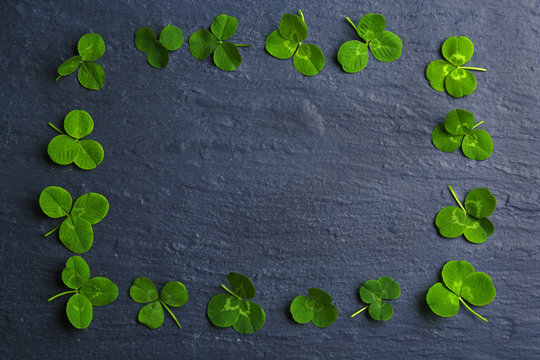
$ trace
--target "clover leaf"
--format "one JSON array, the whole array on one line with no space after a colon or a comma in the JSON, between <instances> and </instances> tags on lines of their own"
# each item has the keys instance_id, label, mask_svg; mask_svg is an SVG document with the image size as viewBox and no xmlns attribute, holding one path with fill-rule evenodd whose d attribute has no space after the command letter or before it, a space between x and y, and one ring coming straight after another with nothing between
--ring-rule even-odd
<instances>
[{"instance_id":1,"label":"clover leaf","mask_svg":"<svg viewBox=\"0 0 540 360\"><path fill-rule=\"evenodd\" d=\"M454 109L448 113L444 122L437 125L432 132L432 141L436 148L444 152L452 152L456 150L461 146L463 154L469 158L475 160L484 160L490 157L493 151L493 141L489 133L484 130L475 128L485 121L481 121L476 124L474 122L474 114L462 109Z\"/></svg>"},{"instance_id":2,"label":"clover leaf","mask_svg":"<svg viewBox=\"0 0 540 360\"><path fill-rule=\"evenodd\" d=\"M64 119L64 132L51 123L48 124L54 129L61 134L55 137L50 141L47 151L52 161L60 165L67 165L73 163L82 169L87 170L96 168L102 161L104 157L104 152L102 147L98 142L91 140L79 140L92 132L94 125L93 121L89 114L83 110L73 110L68 113Z\"/></svg>"},{"instance_id":3,"label":"clover leaf","mask_svg":"<svg viewBox=\"0 0 540 360\"><path fill-rule=\"evenodd\" d=\"M182 30L175 26L169 24L161 31L159 39L158 41L153 30L147 27L143 27L137 30L135 37L135 45L138 50L144 53L147 53L147 61L153 67L162 69L167 67L169 60L169 51L176 51L184 44L184 38Z\"/></svg>"},{"instance_id":4,"label":"clover leaf","mask_svg":"<svg viewBox=\"0 0 540 360\"><path fill-rule=\"evenodd\" d=\"M290 306L290 311L292 316L295 321L301 324L305 324L312 321L315 326L322 328L329 326L337 319L338 314L338 310L332 303L332 297L327 293L322 290L315 288L308 289L309 296L300 295L294 298Z\"/></svg>"},{"instance_id":5,"label":"clover leaf","mask_svg":"<svg viewBox=\"0 0 540 360\"><path fill-rule=\"evenodd\" d=\"M96 193L88 193L81 196L73 203L72 198L68 191L60 187L51 186L44 189L41 194L39 199L39 203L42 210L46 215L52 218L57 218L66 217L63 221L44 236L47 237L58 229L60 241L71 251L77 253L83 253L89 250L93 242L93 233L92 226L102 220L106 215L109 209L109 203L105 197Z\"/></svg>"},{"instance_id":6,"label":"clover leaf","mask_svg":"<svg viewBox=\"0 0 540 360\"><path fill-rule=\"evenodd\" d=\"M213 53L213 60L216 66L226 71L233 71L240 65L242 60L241 55L237 47L248 47L252 45L248 44L235 44L231 42L223 41L232 37L235 33L237 29L238 23L237 19L231 16L221 14L214 19L211 25L211 31L205 30L200 30L191 35L189 39L190 52L196 58L200 60L204 60Z\"/></svg>"},{"instance_id":7,"label":"clover leaf","mask_svg":"<svg viewBox=\"0 0 540 360\"><path fill-rule=\"evenodd\" d=\"M436 60L431 62L426 69L426 77L433 89L443 92L446 91L450 95L457 98L473 93L476 88L476 79L470 70L480 71L484 72L488 70L482 68L461 66L470 60L474 52L474 46L472 42L469 38L463 36L459 37L453 36L444 41L442 48L442 55L448 61L440 60Z\"/></svg>"},{"instance_id":8,"label":"clover leaf","mask_svg":"<svg viewBox=\"0 0 540 360\"><path fill-rule=\"evenodd\" d=\"M88 89L97 90L103 88L105 80L105 73L103 68L98 63L94 62L103 56L105 49L105 44L103 38L98 33L89 33L82 36L78 43L78 51L79 55L72 57L61 64L58 68L58 75L57 80L74 72L78 69L78 79L81 85Z\"/></svg>"},{"instance_id":9,"label":"clover leaf","mask_svg":"<svg viewBox=\"0 0 540 360\"><path fill-rule=\"evenodd\" d=\"M287 59L294 55L293 62L295 68L302 74L306 76L313 76L320 72L324 67L325 63L325 58L323 53L319 47L313 44L304 44L308 34L308 31L302 11L299 9L300 16L288 13L284 14L279 25L279 29L273 32L266 37L265 48L269 54L279 59Z\"/></svg>"},{"instance_id":10,"label":"clover leaf","mask_svg":"<svg viewBox=\"0 0 540 360\"><path fill-rule=\"evenodd\" d=\"M474 243L484 243L494 232L494 225L487 217L491 215L495 209L497 200L487 188L478 188L470 191L465 200L465 206L463 206L451 186L449 185L450 190L459 207L449 206L442 209L437 213L435 220L435 224L439 230L439 232L443 237L450 238L458 237L464 235L467 240Z\"/></svg>"},{"instance_id":11,"label":"clover leaf","mask_svg":"<svg viewBox=\"0 0 540 360\"><path fill-rule=\"evenodd\" d=\"M259 305L249 300L255 296L255 288L251 281L243 275L236 273L230 272L227 279L232 291L222 284L221 287L229 294L219 294L212 297L207 306L207 315L212 323L216 326L221 327L227 327L232 326L237 332L245 334L250 334L260 329L265 324L265 312Z\"/></svg>"},{"instance_id":12,"label":"clover leaf","mask_svg":"<svg viewBox=\"0 0 540 360\"><path fill-rule=\"evenodd\" d=\"M66 265L62 273L62 280L66 286L72 290L66 291L58 294L48 299L49 302L61 296L68 294L73 294L68 301L66 311L68 319L73 326L79 329L83 329L89 326L93 317L93 306L105 306L115 301L118 295L118 287L110 280L104 277L95 277L90 279L90 269L86 262L79 256L72 256L67 260Z\"/></svg>"},{"instance_id":13,"label":"clover leaf","mask_svg":"<svg viewBox=\"0 0 540 360\"><path fill-rule=\"evenodd\" d=\"M442 270L442 278L444 283L439 282L432 286L429 290L426 297L427 304L435 314L444 317L451 317L457 314L460 306L460 302L470 311L484 321L488 323L488 320L472 310L465 300L476 306L484 306L488 304L495 298L496 292L491 279L486 273L480 272L476 272L471 264L466 261L449 261L444 266Z\"/></svg>"},{"instance_id":14,"label":"clover leaf","mask_svg":"<svg viewBox=\"0 0 540 360\"><path fill-rule=\"evenodd\" d=\"M379 278L378 280L369 280L362 285L359 291L362 302L369 304L351 315L351 318L357 315L369 307L369 314L372 319L379 321L388 321L393 315L393 309L392 305L382 300L396 299L400 297L401 293L400 287L398 283L390 277L387 276Z\"/></svg>"},{"instance_id":15,"label":"clover leaf","mask_svg":"<svg viewBox=\"0 0 540 360\"><path fill-rule=\"evenodd\" d=\"M385 31L386 22L385 17L379 14L367 13L359 22L357 27L347 16L346 19L364 42L353 40L345 42L339 49L337 57L344 71L350 73L355 73L364 69L368 61L368 48L377 60L385 62L391 62L396 60L401 56L402 46L402 40L395 34L389 31Z\"/></svg>"},{"instance_id":16,"label":"clover leaf","mask_svg":"<svg viewBox=\"0 0 540 360\"><path fill-rule=\"evenodd\" d=\"M140 277L135 280L130 288L130 295L133 300L138 303L149 303L141 308L138 314L138 321L153 330L160 327L164 320L164 313L163 309L164 307L181 330L181 326L176 317L169 307L181 307L188 301L188 295L186 287L181 283L177 281L170 281L165 285L159 295L157 288L151 280L145 277Z\"/></svg>"}]
</instances>

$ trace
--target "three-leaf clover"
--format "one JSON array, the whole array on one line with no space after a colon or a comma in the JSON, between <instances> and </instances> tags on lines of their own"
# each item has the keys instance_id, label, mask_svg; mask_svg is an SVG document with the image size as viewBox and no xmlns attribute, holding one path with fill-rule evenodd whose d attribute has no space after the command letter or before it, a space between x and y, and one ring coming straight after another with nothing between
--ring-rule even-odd
<instances>
[{"instance_id":1,"label":"three-leaf clover","mask_svg":"<svg viewBox=\"0 0 540 360\"><path fill-rule=\"evenodd\" d=\"M64 125L65 133L51 123L48 124L62 135L55 136L50 142L47 151L52 161L61 165L67 165L73 163L82 169L87 170L93 169L103 161L104 153L102 146L98 142L91 140L79 140L92 132L94 125L93 121L89 114L83 110L72 110L66 116L64 120Z\"/></svg>"},{"instance_id":2,"label":"three-leaf clover","mask_svg":"<svg viewBox=\"0 0 540 360\"><path fill-rule=\"evenodd\" d=\"M56 80L68 75L79 69L78 74L78 79L81 85L89 89L96 90L103 88L105 80L105 73L103 68L98 63L94 62L100 58L105 53L105 44L103 38L98 33L89 33L82 36L78 43L78 51L79 55L72 57L61 64L58 68L59 75Z\"/></svg>"},{"instance_id":3,"label":"three-leaf clover","mask_svg":"<svg viewBox=\"0 0 540 360\"><path fill-rule=\"evenodd\" d=\"M169 51L176 51L184 44L184 38L182 30L175 26L169 24L164 28L162 30L158 41L154 32L154 31L147 27L143 27L137 30L135 37L135 45L138 50L144 53L147 53L147 60L150 65L156 68L166 68L169 61Z\"/></svg>"},{"instance_id":4,"label":"three-leaf clover","mask_svg":"<svg viewBox=\"0 0 540 360\"><path fill-rule=\"evenodd\" d=\"M374 57L380 61L387 62L391 62L396 60L401 56L402 46L402 40L395 34L389 31L385 31L386 22L384 16L379 14L367 13L359 22L357 27L347 16L346 19L350 25L355 29L357 33L366 43L355 40L347 41L340 47L337 57L344 71L350 73L355 73L364 69L368 61L368 46Z\"/></svg>"},{"instance_id":5,"label":"three-leaf clover","mask_svg":"<svg viewBox=\"0 0 540 360\"><path fill-rule=\"evenodd\" d=\"M211 32L204 29L196 32L190 36L189 41L190 51L193 56L200 60L204 60L213 53L213 60L216 66L226 71L233 71L241 64L242 58L240 53L237 47L248 47L252 45L248 44L235 44L231 42L223 41L232 37L235 33L237 29L238 23L237 19L231 16L221 14L214 19L211 25Z\"/></svg>"},{"instance_id":6,"label":"three-leaf clover","mask_svg":"<svg viewBox=\"0 0 540 360\"><path fill-rule=\"evenodd\" d=\"M459 207L449 206L442 209L438 212L435 219L435 223L441 235L447 238L455 238L464 235L467 240L474 243L481 243L485 242L487 238L493 234L494 230L494 224L487 218L492 214L495 209L497 202L491 191L485 188L478 188L470 191L465 200L465 205L464 207L449 184L450 190Z\"/></svg>"},{"instance_id":7,"label":"three-leaf clover","mask_svg":"<svg viewBox=\"0 0 540 360\"><path fill-rule=\"evenodd\" d=\"M322 328L329 326L337 319L338 314L338 310L332 303L332 297L324 291L316 288L310 288L308 291L310 297L302 295L295 297L290 306L290 311L292 316L295 321L301 324L305 324L312 321L315 326Z\"/></svg>"},{"instance_id":8,"label":"three-leaf clover","mask_svg":"<svg viewBox=\"0 0 540 360\"><path fill-rule=\"evenodd\" d=\"M351 315L351 318L357 315L369 307L369 314L372 319L379 321L388 321L393 315L393 306L387 302L383 301L383 299L398 299L401 293L399 284L390 277L386 276L380 278L377 280L369 280L362 285L359 291L360 296L363 302L369 304Z\"/></svg>"},{"instance_id":9,"label":"three-leaf clover","mask_svg":"<svg viewBox=\"0 0 540 360\"><path fill-rule=\"evenodd\" d=\"M169 281L162 289L161 294L158 294L158 290L152 281L145 277L140 277L135 280L130 288L130 295L133 300L138 303L149 303L140 309L138 316L138 321L151 329L155 329L160 327L164 320L164 315L163 306L167 311L181 330L181 326L173 312L167 306L176 307L181 307L188 301L188 295L186 287L181 283L177 281Z\"/></svg>"},{"instance_id":10,"label":"three-leaf clover","mask_svg":"<svg viewBox=\"0 0 540 360\"><path fill-rule=\"evenodd\" d=\"M463 36L459 37L453 36L444 41L442 48L442 55L448 61L440 60L431 61L426 70L426 76L430 83L433 89L443 92L446 90L449 95L458 98L473 93L476 87L476 79L470 70L483 71L488 71L483 68L461 66L470 60L474 52L474 46L472 42L469 38Z\"/></svg>"},{"instance_id":11,"label":"three-leaf clover","mask_svg":"<svg viewBox=\"0 0 540 360\"><path fill-rule=\"evenodd\" d=\"M269 54L279 59L289 59L294 53L293 63L295 68L302 74L306 76L313 76L320 72L324 67L325 63L325 58L323 53L319 47L313 44L303 44L307 37L308 31L302 11L299 11L300 16L288 13L284 14L279 25L279 30L274 31L266 37L265 47Z\"/></svg>"},{"instance_id":12,"label":"three-leaf clover","mask_svg":"<svg viewBox=\"0 0 540 360\"><path fill-rule=\"evenodd\" d=\"M469 158L475 160L484 160L490 157L493 151L493 141L489 133L483 129L474 129L485 121L475 124L474 114L462 109L454 109L448 113L444 122L437 125L432 132L432 141L436 148L444 152L452 152L456 150L461 146L463 154Z\"/></svg>"},{"instance_id":13,"label":"three-leaf clover","mask_svg":"<svg viewBox=\"0 0 540 360\"><path fill-rule=\"evenodd\" d=\"M469 307L465 300L476 306L484 306L488 304L495 298L496 292L491 279L485 272L476 272L471 264L466 261L449 261L444 266L442 270L442 278L444 283L438 282L429 289L426 298L427 303L433 312L438 315L444 317L450 317L454 316L458 313L460 306L460 302L470 311L475 315L486 322L488 321Z\"/></svg>"},{"instance_id":14,"label":"three-leaf clover","mask_svg":"<svg viewBox=\"0 0 540 360\"><path fill-rule=\"evenodd\" d=\"M48 299L49 302L61 296L68 294L73 294L68 301L66 308L66 314L71 324L78 329L83 329L89 326L93 317L93 306L104 306L114 302L118 295L118 287L110 280L104 277L95 277L90 280L90 271L86 262L80 256L72 256L67 260L66 265L62 273L62 281L71 290L60 293Z\"/></svg>"},{"instance_id":15,"label":"three-leaf clover","mask_svg":"<svg viewBox=\"0 0 540 360\"><path fill-rule=\"evenodd\" d=\"M63 221L44 236L47 237L59 228L59 237L64 246L73 252L78 253L83 253L89 250L93 242L93 231L92 226L102 220L106 215L109 209L109 203L105 197L96 193L88 193L81 196L73 203L72 198L68 191L60 187L51 186L44 189L41 194L39 199L39 203L42 210L46 215L52 218L57 218L66 217Z\"/></svg>"},{"instance_id":16,"label":"three-leaf clover","mask_svg":"<svg viewBox=\"0 0 540 360\"><path fill-rule=\"evenodd\" d=\"M248 300L253 298L256 292L254 286L250 280L243 275L232 272L228 274L227 280L232 290L228 289L223 283L221 286L228 294L221 294L213 296L210 300L207 307L207 314L210 320L215 326L222 327L227 327L232 326L237 332L245 334L250 334L260 329L265 324L265 312L260 306L253 302Z\"/></svg>"}]
</instances>

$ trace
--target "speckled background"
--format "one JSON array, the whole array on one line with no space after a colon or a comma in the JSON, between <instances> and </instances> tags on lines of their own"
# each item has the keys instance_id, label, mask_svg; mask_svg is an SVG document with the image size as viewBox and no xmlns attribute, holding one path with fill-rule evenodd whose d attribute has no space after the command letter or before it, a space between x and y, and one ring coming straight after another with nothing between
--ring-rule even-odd
<instances>
[{"instance_id":1,"label":"speckled background","mask_svg":"<svg viewBox=\"0 0 540 360\"><path fill-rule=\"evenodd\" d=\"M539 43L540 20L539 1L224 1L98 1L1 1L1 84L0 200L1 334L0 358L5 359L260 359L450 359L540 359L540 263ZM84 256L94 276L107 276L118 284L121 294L112 305L95 309L92 325L82 332L71 327L65 316L66 297L47 304L47 298L64 290L59 276L70 253L55 236L42 236L59 222L42 215L37 202L41 189L51 185L64 186L74 197L92 191L105 195L111 204L107 218L94 227L95 243ZM427 308L424 297L429 287L438 281L443 263L455 259L469 260L477 270L490 273L498 293L494 302L477 310L490 320L487 325L464 309L455 318L438 318ZM495 234L481 245L440 237L433 223L437 210L454 203L446 185L450 183L462 198L475 187L489 187L499 200L493 216ZM256 301L266 310L267 320L263 329L249 336L212 326L205 315L206 303L219 289L229 271L243 272L253 280L257 289ZM381 63L371 57L365 70L353 76L342 72L335 56L342 42L357 38L344 16L357 20L367 12L383 13L389 29L403 38L403 56L394 63ZM96 126L90 137L104 145L105 161L91 172L51 163L45 149L55 133L46 123L61 125L66 112L83 108L92 115ZM476 46L470 65L488 68L487 73L477 73L478 87L475 93L459 100L431 89L423 74L428 62L439 58L442 41L452 35L468 35ZM308 41L319 45L327 56L324 71L312 78L303 77L293 68L292 61L280 61L264 52L264 38L278 26L281 15L302 8L309 28ZM454 107L473 111L496 142L492 157L482 162L470 160L459 153L441 153L431 143L431 130ZM198 61L190 55L186 40L197 29L206 28L220 12L237 17L240 25L233 41L255 45L241 50L244 63L233 73L222 72L208 60ZM184 328L180 331L167 314L163 326L154 332L137 323L138 305L129 298L128 289L135 277L148 276L160 287L170 280L179 280L187 286L190 300L175 312ZM80 87L74 74L55 83L57 65L75 53L78 38L89 31L102 34L108 48L100 62L106 70L105 89L95 92ZM151 68L132 43L135 30L146 25L159 32L168 22L182 27L187 44L171 55L167 70ZM348 316L362 306L357 291L363 281L385 275L394 277L402 287L402 297L392 302L396 315L387 323L377 323L364 314L351 320ZM332 295L341 315L328 329L293 323L287 310L291 300L311 287L321 287Z\"/></svg>"}]
</instances>

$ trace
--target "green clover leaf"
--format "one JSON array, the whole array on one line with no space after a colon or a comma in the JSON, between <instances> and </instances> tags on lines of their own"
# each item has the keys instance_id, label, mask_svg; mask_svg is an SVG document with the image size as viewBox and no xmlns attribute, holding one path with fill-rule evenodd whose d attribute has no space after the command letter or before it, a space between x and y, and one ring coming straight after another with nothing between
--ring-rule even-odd
<instances>
[{"instance_id":1,"label":"green clover leaf","mask_svg":"<svg viewBox=\"0 0 540 360\"><path fill-rule=\"evenodd\" d=\"M486 72L485 68L470 67L462 66L470 60L474 52L474 46L470 38L453 36L445 40L442 47L442 53L446 61L442 60L436 60L431 62L426 69L426 77L433 89L441 92L446 91L450 95L457 98L473 93L476 88L476 79L470 70L481 71Z\"/></svg>"},{"instance_id":2,"label":"green clover leaf","mask_svg":"<svg viewBox=\"0 0 540 360\"><path fill-rule=\"evenodd\" d=\"M248 278L241 274L230 272L227 278L229 284L233 290L231 290L222 284L221 287L229 294L219 294L212 297L207 306L207 314L212 324L218 327L228 327L232 326L237 332L245 334L250 334L258 330L264 325L266 318L264 310L257 304L248 300L253 298L256 295L254 286Z\"/></svg>"},{"instance_id":3,"label":"green clover leaf","mask_svg":"<svg viewBox=\"0 0 540 360\"><path fill-rule=\"evenodd\" d=\"M79 329L83 329L89 326L93 317L93 306L105 306L115 301L118 296L118 287L110 280L104 277L100 277L90 278L90 271L86 262L79 256L72 256L67 260L66 265L62 273L62 280L66 286L72 290L66 291L58 294L50 298L49 302L61 296L68 294L73 294L68 301L66 308L66 312L68 319L73 326Z\"/></svg>"},{"instance_id":4,"label":"green clover leaf","mask_svg":"<svg viewBox=\"0 0 540 360\"><path fill-rule=\"evenodd\" d=\"M496 206L496 200L491 191L485 188L478 188L470 191L465 200L465 206L463 206L459 199L450 185L448 185L450 190L459 207L451 206L444 208L437 213L435 220L435 224L439 230L439 232L443 237L450 238L458 237L464 235L467 240L474 243L484 243L494 232L494 227L492 223L488 218L493 212Z\"/></svg>"},{"instance_id":5,"label":"green clover leaf","mask_svg":"<svg viewBox=\"0 0 540 360\"><path fill-rule=\"evenodd\" d=\"M299 11L300 16L288 13L284 14L279 25L279 30L274 31L267 36L265 43L265 48L269 54L279 59L288 59L294 55L293 60L294 67L302 74L306 76L313 76L320 72L324 67L325 63L325 58L323 53L319 47L313 44L303 44L307 37L308 31L302 11Z\"/></svg>"},{"instance_id":6,"label":"green clover leaf","mask_svg":"<svg viewBox=\"0 0 540 360\"><path fill-rule=\"evenodd\" d=\"M401 55L403 45L401 39L395 34L388 31L384 31L386 24L385 17L379 14L367 13L359 22L357 27L347 16L346 20L356 31L359 36L366 43L356 40L346 41L339 49L337 57L344 71L350 73L355 73L364 69L368 61L368 48L377 60L385 62L391 62L397 60Z\"/></svg>"},{"instance_id":7,"label":"green clover leaf","mask_svg":"<svg viewBox=\"0 0 540 360\"><path fill-rule=\"evenodd\" d=\"M164 28L162 30L158 41L153 30L147 27L143 27L137 30L135 37L135 46L140 51L147 54L147 62L152 66L159 69L162 69L167 67L169 60L169 51L176 51L184 44L184 36L182 30L175 26L169 24Z\"/></svg>"},{"instance_id":8,"label":"green clover leaf","mask_svg":"<svg viewBox=\"0 0 540 360\"><path fill-rule=\"evenodd\" d=\"M66 217L63 221L52 230L45 234L45 238L59 229L59 238L66 248L75 253L83 253L89 250L93 242L93 233L92 226L102 220L106 215L109 209L109 203L105 197L96 193L89 193L79 196L72 208L72 199L69 193L62 187L51 186L44 189L41 194L39 199L39 203L42 210L46 215L52 218L57 218Z\"/></svg>"},{"instance_id":9,"label":"green clover leaf","mask_svg":"<svg viewBox=\"0 0 540 360\"><path fill-rule=\"evenodd\" d=\"M100 64L93 62L102 57L105 51L105 44L103 38L98 33L89 33L82 36L79 41L77 46L79 55L70 58L61 64L58 68L58 75L57 80L64 76L67 76L79 69L78 74L79 83L86 88L93 90L98 90L104 87L105 79L105 73Z\"/></svg>"},{"instance_id":10,"label":"green clover leaf","mask_svg":"<svg viewBox=\"0 0 540 360\"><path fill-rule=\"evenodd\" d=\"M379 321L388 321L393 315L393 306L384 300L390 300L399 298L401 294L401 290L399 284L390 277L386 276L380 278L377 280L369 280L362 285L359 291L360 297L363 302L369 304L351 315L351 318L357 315L367 309L372 319Z\"/></svg>"},{"instance_id":11,"label":"green clover leaf","mask_svg":"<svg viewBox=\"0 0 540 360\"><path fill-rule=\"evenodd\" d=\"M249 47L249 44L235 44L231 42L223 41L232 37L235 33L237 29L238 23L237 19L229 15L221 14L214 19L210 27L211 31L205 30L200 30L191 35L189 39L190 52L196 58L200 60L204 60L213 53L213 60L216 66L225 71L233 71L242 63L242 57L237 47Z\"/></svg>"},{"instance_id":12,"label":"green clover leaf","mask_svg":"<svg viewBox=\"0 0 540 360\"><path fill-rule=\"evenodd\" d=\"M493 151L493 141L489 133L484 130L475 128L485 121L474 124L474 114L462 109L454 109L448 113L443 123L437 125L432 132L432 141L436 148L444 152L452 152L456 150L461 146L463 154L469 158L475 160L484 160L490 157Z\"/></svg>"},{"instance_id":13,"label":"green clover leaf","mask_svg":"<svg viewBox=\"0 0 540 360\"><path fill-rule=\"evenodd\" d=\"M156 287L152 281L145 277L136 278L130 288L130 295L133 300L138 303L149 303L140 309L138 316L138 321L152 330L160 327L164 320L164 313L163 309L164 307L181 330L181 325L176 317L169 307L181 307L188 301L188 293L185 285L177 281L171 281L166 284L159 295Z\"/></svg>"},{"instance_id":14,"label":"green clover leaf","mask_svg":"<svg viewBox=\"0 0 540 360\"><path fill-rule=\"evenodd\" d=\"M140 323L153 330L161 326L164 320L163 307L169 313L178 327L182 329L176 317L169 307L181 307L188 301L188 294L185 285L178 281L170 281L164 286L159 295L157 289L152 280L142 276L135 279L129 290L129 294L134 301L141 304L148 303L139 310L138 318Z\"/></svg>"},{"instance_id":15,"label":"green clover leaf","mask_svg":"<svg viewBox=\"0 0 540 360\"><path fill-rule=\"evenodd\" d=\"M104 152L102 147L98 142L91 140L82 140L80 139L90 134L93 130L94 124L89 114L83 110L72 110L66 116L64 120L64 125L65 133L51 123L48 124L54 129L61 134L55 137L50 141L47 151L52 161L60 165L67 165L73 163L80 168L86 170L94 169L101 163L104 157Z\"/></svg>"},{"instance_id":16,"label":"green clover leaf","mask_svg":"<svg viewBox=\"0 0 540 360\"><path fill-rule=\"evenodd\" d=\"M294 298L290 306L290 311L292 316L295 321L301 324L305 324L312 321L315 326L322 328L329 326L337 319L338 314L338 310L332 303L332 297L322 290L315 288L308 289L309 296L300 295Z\"/></svg>"},{"instance_id":17,"label":"green clover leaf","mask_svg":"<svg viewBox=\"0 0 540 360\"><path fill-rule=\"evenodd\" d=\"M450 317L454 316L458 313L461 302L468 310L487 323L488 321L469 307L465 300L476 306L484 306L488 304L495 298L496 292L491 279L488 275L482 272L476 272L471 264L466 261L449 261L444 266L442 272L443 283L439 282L432 286L429 290L426 297L427 304L435 314L444 317Z\"/></svg>"}]
</instances>

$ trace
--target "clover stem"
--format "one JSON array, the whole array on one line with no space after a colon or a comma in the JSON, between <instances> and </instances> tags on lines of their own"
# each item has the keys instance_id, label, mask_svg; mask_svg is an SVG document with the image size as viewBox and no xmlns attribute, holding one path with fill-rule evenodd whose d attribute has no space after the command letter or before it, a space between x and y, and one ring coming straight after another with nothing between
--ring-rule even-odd
<instances>
[{"instance_id":1,"label":"clover stem","mask_svg":"<svg viewBox=\"0 0 540 360\"><path fill-rule=\"evenodd\" d=\"M57 82L62 76L63 75L59 75L56 79Z\"/></svg>"},{"instance_id":2,"label":"clover stem","mask_svg":"<svg viewBox=\"0 0 540 360\"><path fill-rule=\"evenodd\" d=\"M61 296L72 293L77 293L77 290L69 290L71 291L66 291L58 294L48 299L48 303L49 302Z\"/></svg>"},{"instance_id":3,"label":"clover stem","mask_svg":"<svg viewBox=\"0 0 540 360\"><path fill-rule=\"evenodd\" d=\"M65 133L58 128L56 126L49 122L48 124L55 130L60 133L65 135Z\"/></svg>"},{"instance_id":4,"label":"clover stem","mask_svg":"<svg viewBox=\"0 0 540 360\"><path fill-rule=\"evenodd\" d=\"M251 44L234 44L234 46L239 47L250 47L253 45Z\"/></svg>"},{"instance_id":5,"label":"clover stem","mask_svg":"<svg viewBox=\"0 0 540 360\"><path fill-rule=\"evenodd\" d=\"M356 316L357 315L362 312L370 306L368 305L364 307L350 316L352 318Z\"/></svg>"},{"instance_id":6,"label":"clover stem","mask_svg":"<svg viewBox=\"0 0 540 360\"><path fill-rule=\"evenodd\" d=\"M449 188L454 198L460 207L464 212L466 215L467 213L466 209L465 209L460 201L454 191L450 185L448 185Z\"/></svg>"},{"instance_id":7,"label":"clover stem","mask_svg":"<svg viewBox=\"0 0 540 360\"><path fill-rule=\"evenodd\" d=\"M466 308L478 317L487 323L488 321L488 320L480 315L470 308L466 302L460 297L459 296L459 300L464 304Z\"/></svg>"},{"instance_id":8,"label":"clover stem","mask_svg":"<svg viewBox=\"0 0 540 360\"><path fill-rule=\"evenodd\" d=\"M46 237L50 235L56 231L61 225L62 224L58 224L56 227L44 235L44 237Z\"/></svg>"},{"instance_id":9,"label":"clover stem","mask_svg":"<svg viewBox=\"0 0 540 360\"><path fill-rule=\"evenodd\" d=\"M228 289L225 285L221 284L221 287L225 290L230 294L234 296L240 300L241 300L243 299L232 291Z\"/></svg>"},{"instance_id":10,"label":"clover stem","mask_svg":"<svg viewBox=\"0 0 540 360\"><path fill-rule=\"evenodd\" d=\"M179 328L181 329L181 326L178 321L176 317L166 304L161 300L158 301L165 307L165 308L171 316Z\"/></svg>"},{"instance_id":11,"label":"clover stem","mask_svg":"<svg viewBox=\"0 0 540 360\"><path fill-rule=\"evenodd\" d=\"M357 28L354 24L350 19L351 18L346 17L346 19L349 23L355 30L356 32L357 30Z\"/></svg>"},{"instance_id":12,"label":"clover stem","mask_svg":"<svg viewBox=\"0 0 540 360\"><path fill-rule=\"evenodd\" d=\"M488 69L473 67L467 67L459 66L459 68L464 69L473 70L486 72L487 70Z\"/></svg>"},{"instance_id":13,"label":"clover stem","mask_svg":"<svg viewBox=\"0 0 540 360\"><path fill-rule=\"evenodd\" d=\"M483 121L481 121L479 122L472 127L472 129L473 129L482 124L483 123L485 122Z\"/></svg>"},{"instance_id":14,"label":"clover stem","mask_svg":"<svg viewBox=\"0 0 540 360\"><path fill-rule=\"evenodd\" d=\"M299 13L303 21L305 22L305 20L302 12L299 8Z\"/></svg>"}]
</instances>

